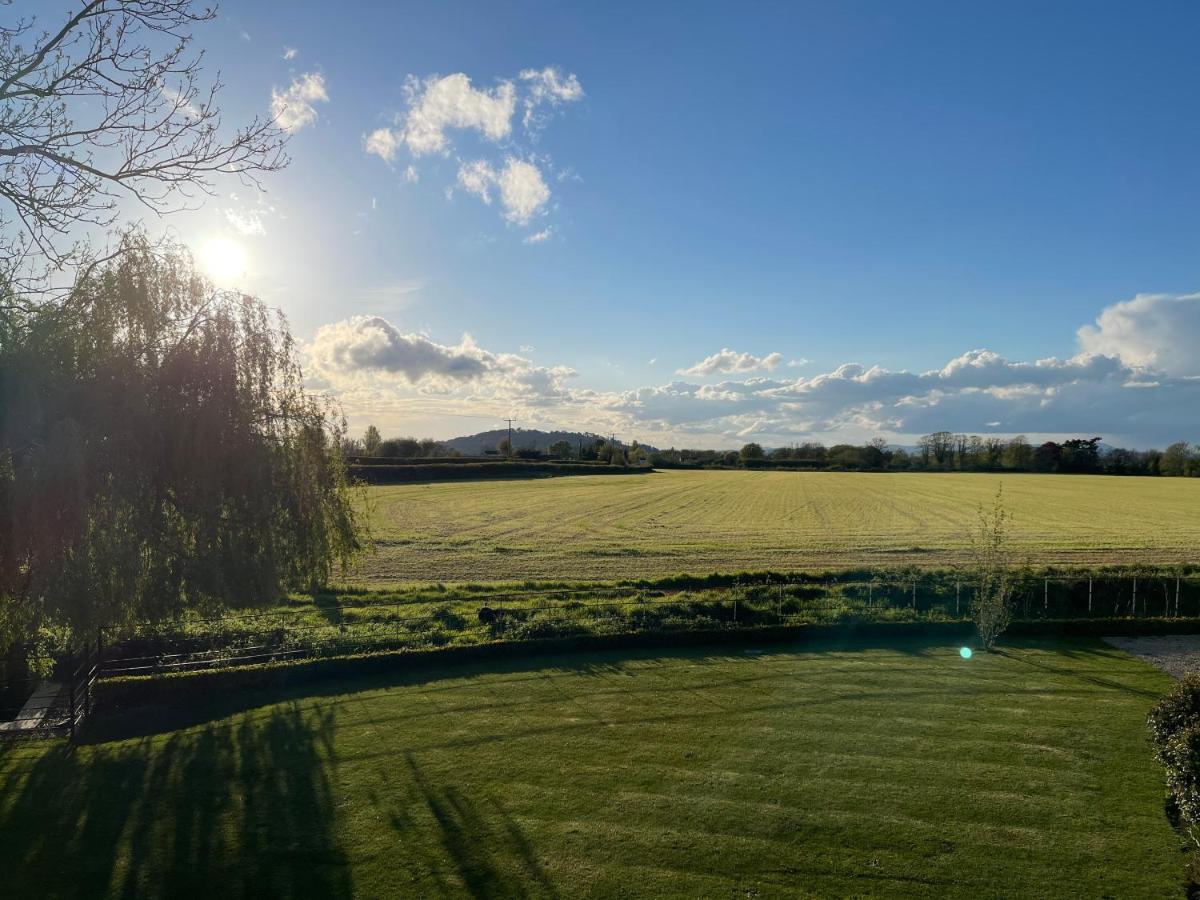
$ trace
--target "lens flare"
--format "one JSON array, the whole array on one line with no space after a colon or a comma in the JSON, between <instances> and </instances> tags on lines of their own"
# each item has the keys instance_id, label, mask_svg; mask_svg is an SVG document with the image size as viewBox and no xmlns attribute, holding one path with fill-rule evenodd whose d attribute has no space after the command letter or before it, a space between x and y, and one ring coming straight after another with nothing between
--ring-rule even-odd
<instances>
[{"instance_id":1,"label":"lens flare","mask_svg":"<svg viewBox=\"0 0 1200 900\"><path fill-rule=\"evenodd\" d=\"M969 647L964 646L959 650L960 656L964 659L969 659L973 656L972 651Z\"/></svg>"}]
</instances>

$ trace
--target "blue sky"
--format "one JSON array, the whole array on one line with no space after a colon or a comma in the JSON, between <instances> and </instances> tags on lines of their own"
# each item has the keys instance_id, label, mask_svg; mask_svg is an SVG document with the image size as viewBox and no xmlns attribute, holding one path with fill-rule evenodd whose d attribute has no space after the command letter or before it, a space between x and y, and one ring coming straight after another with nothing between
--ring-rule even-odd
<instances>
[{"instance_id":1,"label":"blue sky","mask_svg":"<svg viewBox=\"0 0 1200 900\"><path fill-rule=\"evenodd\" d=\"M714 446L885 435L897 440L938 427L980 433L1090 433L1138 444L1200 438L1200 365L1188 362L1200 339L1200 167L1200 8L1194 4L1012 3L548 4L338 4L228 3L196 39L224 80L228 120L270 112L273 92L295 116L289 170L268 179L264 197L230 184L202 210L166 223L192 245L231 239L246 255L240 283L286 311L309 356L314 385L340 396L356 428L375 421L386 432L450 436L480 429L511 413L527 426L585 426L660 443ZM368 138L384 129L389 152L368 152Z\"/></svg>"}]
</instances>

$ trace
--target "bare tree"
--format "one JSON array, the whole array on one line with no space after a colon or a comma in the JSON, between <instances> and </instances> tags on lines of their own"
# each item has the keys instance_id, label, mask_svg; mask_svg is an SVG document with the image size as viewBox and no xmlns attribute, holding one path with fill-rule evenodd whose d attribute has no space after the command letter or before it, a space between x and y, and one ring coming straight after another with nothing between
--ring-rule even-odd
<instances>
[{"instance_id":1,"label":"bare tree","mask_svg":"<svg viewBox=\"0 0 1200 900\"><path fill-rule=\"evenodd\" d=\"M122 200L130 197L158 215L193 206L198 198L213 194L213 177L228 173L257 188L257 175L284 167L286 133L270 118L258 118L227 134L215 99L222 87L218 76L209 84L202 80L203 52L190 52L192 26L214 18L214 10L196 7L193 0L85 0L58 27L42 28L34 18L0 25L0 243L0 273L17 299L52 271L75 259L81 248L80 230L113 226Z\"/></svg>"},{"instance_id":2,"label":"bare tree","mask_svg":"<svg viewBox=\"0 0 1200 900\"><path fill-rule=\"evenodd\" d=\"M970 551L970 566L976 581L976 591L973 607L973 616L982 646L990 651L999 636L1007 629L1012 617L1012 603L1016 582L1009 545L1009 528L1012 515L1004 508L1002 487L997 490L991 509L987 509L981 504L978 508L976 524L971 536Z\"/></svg>"}]
</instances>

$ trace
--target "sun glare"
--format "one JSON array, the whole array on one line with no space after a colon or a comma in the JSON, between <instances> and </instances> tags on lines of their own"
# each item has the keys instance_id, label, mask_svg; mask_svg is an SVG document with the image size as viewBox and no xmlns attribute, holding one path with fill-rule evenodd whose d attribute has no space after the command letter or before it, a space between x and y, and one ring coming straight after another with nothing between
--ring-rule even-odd
<instances>
[{"instance_id":1,"label":"sun glare","mask_svg":"<svg viewBox=\"0 0 1200 900\"><path fill-rule=\"evenodd\" d=\"M241 281L246 276L247 262L246 253L238 243L227 238L215 238L204 244L200 253L200 263L203 270L218 286L229 287Z\"/></svg>"}]
</instances>

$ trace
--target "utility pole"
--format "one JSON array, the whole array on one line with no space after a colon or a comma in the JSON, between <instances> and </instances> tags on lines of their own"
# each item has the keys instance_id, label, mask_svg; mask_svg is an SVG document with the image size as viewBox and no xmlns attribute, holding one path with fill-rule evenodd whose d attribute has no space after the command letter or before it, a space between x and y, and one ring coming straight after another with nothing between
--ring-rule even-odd
<instances>
[{"instance_id":1,"label":"utility pole","mask_svg":"<svg viewBox=\"0 0 1200 900\"><path fill-rule=\"evenodd\" d=\"M508 457L512 458L513 454L512 435L512 430L513 420L510 418L505 419L508 426Z\"/></svg>"}]
</instances>

